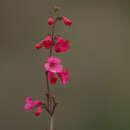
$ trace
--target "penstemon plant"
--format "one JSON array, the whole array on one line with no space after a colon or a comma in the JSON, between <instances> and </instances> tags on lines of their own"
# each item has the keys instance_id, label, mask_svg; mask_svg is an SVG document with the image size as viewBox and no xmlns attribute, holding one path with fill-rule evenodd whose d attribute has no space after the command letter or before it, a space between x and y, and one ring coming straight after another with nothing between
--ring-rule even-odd
<instances>
[{"instance_id":1,"label":"penstemon plant","mask_svg":"<svg viewBox=\"0 0 130 130\"><path fill-rule=\"evenodd\" d=\"M45 70L46 82L47 93L46 94L46 100L37 100L33 101L32 98L33 97L26 97L26 104L24 105L24 109L28 112L32 111L31 110L36 108L36 110L35 115L38 116L42 113L43 110L47 112L49 114L49 118L50 130L53 130L53 116L57 105L56 96L51 94L51 85L53 85L57 83L58 78L60 79L62 84L65 85L70 78L68 69L64 69L63 64L62 66L60 58L56 57L53 57L54 50L57 53L61 53L66 52L70 47L69 42L67 39L66 41L60 36L56 34L56 23L59 21L63 21L64 24L68 26L71 26L73 22L66 17L64 16L59 16L55 15L54 17L50 17L48 20L48 25L51 26L51 33L46 35L45 39L36 44L35 48L38 50L42 48L43 47L47 50L49 51L49 55L47 59L47 61L44 65ZM57 7L54 7L54 11L55 13L59 11L61 9Z\"/></svg>"}]
</instances>

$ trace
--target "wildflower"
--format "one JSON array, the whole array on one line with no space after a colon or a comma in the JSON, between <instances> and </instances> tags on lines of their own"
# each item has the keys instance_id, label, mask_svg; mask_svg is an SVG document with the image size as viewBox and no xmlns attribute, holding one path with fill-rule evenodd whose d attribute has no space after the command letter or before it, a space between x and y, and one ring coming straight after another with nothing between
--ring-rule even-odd
<instances>
[{"instance_id":1,"label":"wildflower","mask_svg":"<svg viewBox=\"0 0 130 130\"><path fill-rule=\"evenodd\" d=\"M32 97L27 97L26 100L26 104L24 105L24 109L28 112L32 110L32 108L36 108L38 106L43 103L43 102L39 100L33 101L32 102Z\"/></svg>"},{"instance_id":2,"label":"wildflower","mask_svg":"<svg viewBox=\"0 0 130 130\"><path fill-rule=\"evenodd\" d=\"M39 116L40 115L42 111L42 107L41 106L39 107L38 108L35 113L36 116Z\"/></svg>"},{"instance_id":3,"label":"wildflower","mask_svg":"<svg viewBox=\"0 0 130 130\"><path fill-rule=\"evenodd\" d=\"M69 41L68 40L64 41L65 40L60 37L58 37L57 40L57 44L55 46L55 51L58 52L65 52L70 48Z\"/></svg>"},{"instance_id":4,"label":"wildflower","mask_svg":"<svg viewBox=\"0 0 130 130\"><path fill-rule=\"evenodd\" d=\"M62 20L64 23L65 24L68 26L71 26L72 25L72 21L67 18L68 17L62 16Z\"/></svg>"},{"instance_id":5,"label":"wildflower","mask_svg":"<svg viewBox=\"0 0 130 130\"><path fill-rule=\"evenodd\" d=\"M62 72L63 68L63 66L61 64L61 60L59 58L53 57L49 57L47 62L44 66L46 70L54 73Z\"/></svg>"},{"instance_id":6,"label":"wildflower","mask_svg":"<svg viewBox=\"0 0 130 130\"><path fill-rule=\"evenodd\" d=\"M40 43L36 44L35 48L38 50L41 48L42 48L43 44L41 41Z\"/></svg>"},{"instance_id":7,"label":"wildflower","mask_svg":"<svg viewBox=\"0 0 130 130\"><path fill-rule=\"evenodd\" d=\"M43 46L47 49L51 48L52 46L52 41L50 35L47 35L44 41L43 42Z\"/></svg>"},{"instance_id":8,"label":"wildflower","mask_svg":"<svg viewBox=\"0 0 130 130\"><path fill-rule=\"evenodd\" d=\"M54 20L51 16L48 20L48 25L52 25L54 22Z\"/></svg>"},{"instance_id":9,"label":"wildflower","mask_svg":"<svg viewBox=\"0 0 130 130\"><path fill-rule=\"evenodd\" d=\"M66 84L69 79L70 81L70 77L68 73L69 73L69 70L65 69L67 70L62 71L64 72L57 73L61 80L62 84L66 85L64 84Z\"/></svg>"},{"instance_id":10,"label":"wildflower","mask_svg":"<svg viewBox=\"0 0 130 130\"><path fill-rule=\"evenodd\" d=\"M56 78L53 72L49 72L48 75L49 79L51 83L51 84L55 84L57 81L57 76Z\"/></svg>"}]
</instances>

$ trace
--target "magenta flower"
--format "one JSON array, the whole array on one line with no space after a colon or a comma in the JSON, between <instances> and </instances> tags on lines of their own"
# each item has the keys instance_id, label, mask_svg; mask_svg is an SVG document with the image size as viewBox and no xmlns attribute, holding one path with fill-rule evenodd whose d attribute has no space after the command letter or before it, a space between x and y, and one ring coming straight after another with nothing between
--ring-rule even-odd
<instances>
[{"instance_id":1,"label":"magenta flower","mask_svg":"<svg viewBox=\"0 0 130 130\"><path fill-rule=\"evenodd\" d=\"M32 105L29 103L28 103L24 105L24 109L28 112L30 112L32 109Z\"/></svg>"},{"instance_id":2,"label":"magenta flower","mask_svg":"<svg viewBox=\"0 0 130 130\"><path fill-rule=\"evenodd\" d=\"M43 44L41 41L40 43L36 44L35 48L38 50L41 48L42 48Z\"/></svg>"},{"instance_id":3,"label":"magenta flower","mask_svg":"<svg viewBox=\"0 0 130 130\"><path fill-rule=\"evenodd\" d=\"M50 34L49 36L48 34L43 42L43 46L47 49L51 48L52 46L52 42Z\"/></svg>"},{"instance_id":4,"label":"magenta flower","mask_svg":"<svg viewBox=\"0 0 130 130\"><path fill-rule=\"evenodd\" d=\"M43 103L43 102L39 100L35 101L32 101L32 97L27 97L26 100L26 104L24 105L24 109L28 112L32 110L32 108L35 108Z\"/></svg>"},{"instance_id":5,"label":"magenta flower","mask_svg":"<svg viewBox=\"0 0 130 130\"><path fill-rule=\"evenodd\" d=\"M61 80L62 84L66 85L64 84L66 84L69 79L70 81L70 77L68 73L69 73L69 70L65 69L67 70L62 71L64 72L57 73Z\"/></svg>"},{"instance_id":6,"label":"magenta flower","mask_svg":"<svg viewBox=\"0 0 130 130\"><path fill-rule=\"evenodd\" d=\"M67 18L68 17L62 16L62 20L64 23L65 24L68 26L71 26L72 25L72 21Z\"/></svg>"},{"instance_id":7,"label":"magenta flower","mask_svg":"<svg viewBox=\"0 0 130 130\"><path fill-rule=\"evenodd\" d=\"M68 40L64 41L65 40L60 37L58 37L57 40L57 44L55 46L55 51L58 52L65 52L70 48L69 43L69 41Z\"/></svg>"},{"instance_id":8,"label":"magenta flower","mask_svg":"<svg viewBox=\"0 0 130 130\"><path fill-rule=\"evenodd\" d=\"M32 101L32 108L35 108L41 104L42 104L42 101L38 100L36 101Z\"/></svg>"},{"instance_id":9,"label":"magenta flower","mask_svg":"<svg viewBox=\"0 0 130 130\"><path fill-rule=\"evenodd\" d=\"M39 116L40 115L42 111L42 107L38 107L38 108L35 113L36 116Z\"/></svg>"},{"instance_id":10,"label":"magenta flower","mask_svg":"<svg viewBox=\"0 0 130 130\"><path fill-rule=\"evenodd\" d=\"M51 83L51 84L55 84L57 81L57 76L56 78L53 72L49 72L48 75L49 79Z\"/></svg>"},{"instance_id":11,"label":"magenta flower","mask_svg":"<svg viewBox=\"0 0 130 130\"><path fill-rule=\"evenodd\" d=\"M49 57L47 62L44 66L46 70L54 73L62 72L63 68L63 66L61 64L61 60L59 58L53 57Z\"/></svg>"},{"instance_id":12,"label":"magenta flower","mask_svg":"<svg viewBox=\"0 0 130 130\"><path fill-rule=\"evenodd\" d=\"M54 20L51 16L48 20L48 25L52 25L54 22Z\"/></svg>"},{"instance_id":13,"label":"magenta flower","mask_svg":"<svg viewBox=\"0 0 130 130\"><path fill-rule=\"evenodd\" d=\"M27 97L26 100L26 105L25 103L24 108L28 113L32 108L32 103L31 105L32 101L32 97Z\"/></svg>"}]
</instances>

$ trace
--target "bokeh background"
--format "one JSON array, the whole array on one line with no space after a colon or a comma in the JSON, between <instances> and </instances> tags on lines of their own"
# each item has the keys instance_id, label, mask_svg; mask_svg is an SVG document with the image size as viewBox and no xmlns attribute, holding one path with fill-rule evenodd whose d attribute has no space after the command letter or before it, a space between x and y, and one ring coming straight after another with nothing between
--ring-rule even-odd
<instances>
[{"instance_id":1,"label":"bokeh background","mask_svg":"<svg viewBox=\"0 0 130 130\"><path fill-rule=\"evenodd\" d=\"M35 117L34 111L28 113L24 111L25 98L32 95L34 99L39 99L44 96L46 91L45 87L44 74L42 71L44 62L45 62L49 52L43 49L39 51L35 50L35 45L39 40L43 39L45 35L50 29L47 24L47 20L52 14L51 9L54 3L62 7L62 13L66 16L72 19L74 25L70 28L66 27L62 22L57 25L57 33L61 33L65 39L71 40L71 49L66 53L57 55L62 59L62 61L65 67L71 71L71 79L66 86L59 84L56 86L52 87L52 92L57 94L57 98L60 103L56 110L54 119L55 125L55 130L130 130L130 77L129 47L130 37L130 5L129 0L52 0L1 0L0 3L0 103L1 101L0 110L0 130L45 130L48 126L48 115L44 112L39 118Z\"/></svg>"}]
</instances>

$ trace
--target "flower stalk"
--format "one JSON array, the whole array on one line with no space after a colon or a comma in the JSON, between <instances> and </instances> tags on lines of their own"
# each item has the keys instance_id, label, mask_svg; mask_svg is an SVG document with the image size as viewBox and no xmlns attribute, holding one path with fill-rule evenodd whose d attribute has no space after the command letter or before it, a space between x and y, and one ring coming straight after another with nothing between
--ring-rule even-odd
<instances>
[{"instance_id":1,"label":"flower stalk","mask_svg":"<svg viewBox=\"0 0 130 130\"><path fill-rule=\"evenodd\" d=\"M26 99L26 103L24 107L24 109L28 112L32 110L33 108L37 108L35 115L38 116L41 114L43 109L49 114L49 120L50 130L53 130L54 128L53 124L53 119L55 111L57 105L56 96L52 95L51 92L51 86L55 85L57 82L58 77L60 79L62 84L65 85L68 81L70 78L68 69L64 69L63 64L62 66L60 58L56 57L53 57L54 50L55 52L56 53L61 53L66 52L70 47L69 42L67 39L66 41L61 37L58 35L56 35L56 25L57 21L63 21L63 23L67 26L71 26L73 22L66 17L64 16L57 16L55 17L50 17L48 20L48 25L51 26L51 33L47 35L45 39L40 41L35 47L38 51L40 49L43 47L50 52L46 63L44 64L46 81L46 90L47 88L46 96L46 100L40 100L32 101L32 97L27 97ZM61 9L55 6L54 11L55 13Z\"/></svg>"},{"instance_id":2,"label":"flower stalk","mask_svg":"<svg viewBox=\"0 0 130 130\"><path fill-rule=\"evenodd\" d=\"M50 130L53 130L53 116L50 116Z\"/></svg>"}]
</instances>

